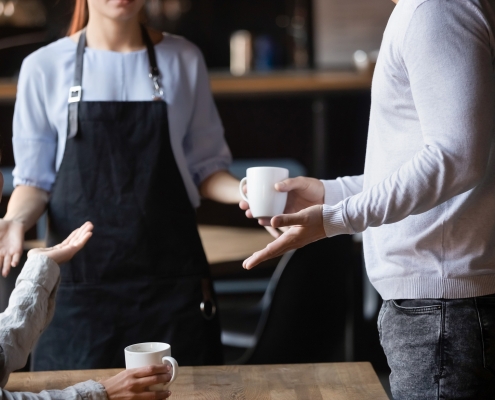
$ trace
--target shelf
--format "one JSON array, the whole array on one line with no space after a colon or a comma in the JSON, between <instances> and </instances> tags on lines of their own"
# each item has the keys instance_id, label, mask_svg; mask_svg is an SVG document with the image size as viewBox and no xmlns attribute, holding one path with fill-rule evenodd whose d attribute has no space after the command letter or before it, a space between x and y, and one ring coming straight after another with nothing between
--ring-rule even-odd
<instances>
[{"instance_id":1,"label":"shelf","mask_svg":"<svg viewBox=\"0 0 495 400\"><path fill-rule=\"evenodd\" d=\"M334 91L357 90L366 90L371 88L371 74L362 74L350 71L308 71L304 72L276 72L264 74L252 74L240 77L235 77L226 73L210 73L210 80L212 91L215 96L227 96L232 95L236 96L247 95L280 94L314 94Z\"/></svg>"},{"instance_id":2,"label":"shelf","mask_svg":"<svg viewBox=\"0 0 495 400\"><path fill-rule=\"evenodd\" d=\"M15 81L1 80L0 81L0 101L14 101L16 96L17 86Z\"/></svg>"}]
</instances>

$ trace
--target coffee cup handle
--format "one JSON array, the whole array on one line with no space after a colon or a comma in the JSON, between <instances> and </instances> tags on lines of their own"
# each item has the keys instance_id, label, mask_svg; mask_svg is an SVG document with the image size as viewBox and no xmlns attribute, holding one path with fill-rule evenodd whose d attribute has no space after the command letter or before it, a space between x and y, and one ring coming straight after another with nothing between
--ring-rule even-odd
<instances>
[{"instance_id":1,"label":"coffee cup handle","mask_svg":"<svg viewBox=\"0 0 495 400\"><path fill-rule=\"evenodd\" d=\"M175 381L176 378L178 374L178 369L179 367L177 361L172 357L168 356L164 356L162 359L162 363L165 364L168 362L172 367L172 377L170 381L165 385L168 385Z\"/></svg>"},{"instance_id":2,"label":"coffee cup handle","mask_svg":"<svg viewBox=\"0 0 495 400\"><path fill-rule=\"evenodd\" d=\"M240 194L243 199L247 202L249 202L249 201L247 197L244 193L243 188L247 181L247 177L245 177L240 181L239 188Z\"/></svg>"}]
</instances>

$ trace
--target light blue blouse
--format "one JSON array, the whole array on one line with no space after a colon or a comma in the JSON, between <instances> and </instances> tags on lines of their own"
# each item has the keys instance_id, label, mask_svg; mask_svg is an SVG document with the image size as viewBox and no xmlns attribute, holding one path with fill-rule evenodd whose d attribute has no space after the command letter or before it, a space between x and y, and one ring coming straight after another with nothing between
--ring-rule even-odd
<instances>
[{"instance_id":1,"label":"light blue blouse","mask_svg":"<svg viewBox=\"0 0 495 400\"><path fill-rule=\"evenodd\" d=\"M74 77L76 43L66 37L36 51L24 60L19 78L13 125L13 145L16 164L13 174L15 185L34 186L50 192L52 188L64 154L67 132L68 94ZM211 94L206 66L199 49L182 37L165 34L163 40L154 46L168 110L169 126L173 151L191 202L197 208L200 198L197 187L207 177L218 170L227 169L231 161L231 155L224 138L222 125ZM83 92L83 101L151 101L153 90L152 82L148 75L149 65L146 50L122 53L87 48L84 55Z\"/></svg>"}]
</instances>

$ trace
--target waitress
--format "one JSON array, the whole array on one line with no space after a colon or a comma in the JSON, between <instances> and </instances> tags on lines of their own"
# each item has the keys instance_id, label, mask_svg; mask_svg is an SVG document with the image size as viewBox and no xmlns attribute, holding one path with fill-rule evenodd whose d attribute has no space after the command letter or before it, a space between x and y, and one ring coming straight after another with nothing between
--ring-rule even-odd
<instances>
[{"instance_id":1,"label":"waitress","mask_svg":"<svg viewBox=\"0 0 495 400\"><path fill-rule=\"evenodd\" d=\"M56 370L124 367L124 346L139 342L158 341L171 343L173 355L181 365L222 364L219 322L207 262L197 230L194 207L199 206L200 196L227 203L239 202L238 181L226 172L231 156L223 135L223 129L210 91L206 67L198 49L183 38L151 31L140 25L140 12L146 0L77 0L69 36L38 50L25 60L20 73L14 119L15 187L5 218L0 221L0 260L4 277L19 262L24 232L34 224L47 207L49 215L49 245L57 243L85 221L92 221L95 227L92 242L63 269L55 316L51 324L41 337L33 357L34 370Z\"/></svg>"}]
</instances>

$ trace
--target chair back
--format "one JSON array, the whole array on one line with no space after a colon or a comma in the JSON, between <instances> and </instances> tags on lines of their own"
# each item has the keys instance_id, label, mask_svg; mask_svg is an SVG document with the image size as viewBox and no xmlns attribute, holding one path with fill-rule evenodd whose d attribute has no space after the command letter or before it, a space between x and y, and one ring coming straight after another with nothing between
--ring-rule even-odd
<instances>
[{"instance_id":1,"label":"chair back","mask_svg":"<svg viewBox=\"0 0 495 400\"><path fill-rule=\"evenodd\" d=\"M350 236L340 236L318 241L284 255L277 267L262 301L262 312L255 335L255 345L246 351L238 363L257 364L334 362L345 361L346 351L346 326L351 308L347 298L352 281L352 241Z\"/></svg>"}]
</instances>

